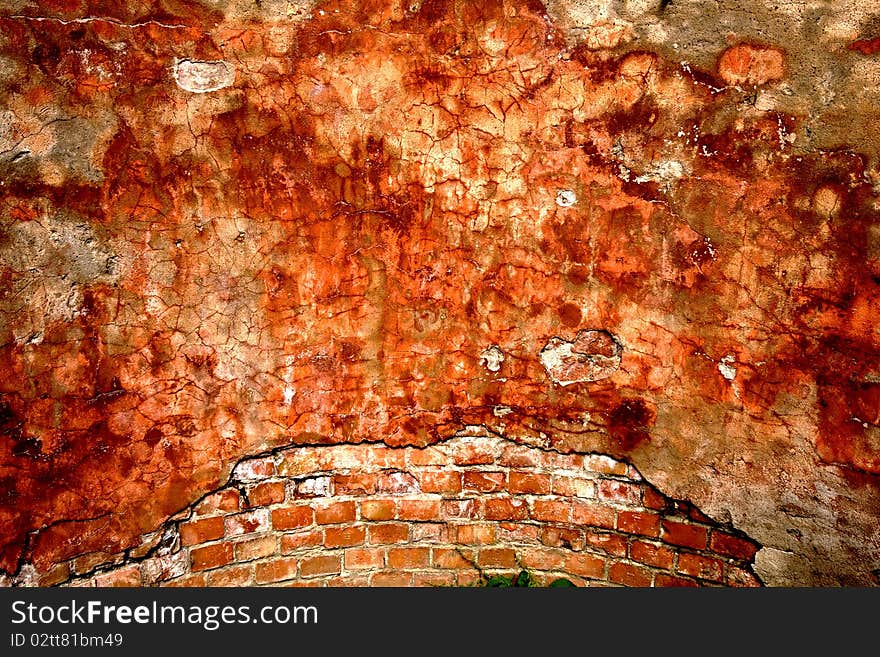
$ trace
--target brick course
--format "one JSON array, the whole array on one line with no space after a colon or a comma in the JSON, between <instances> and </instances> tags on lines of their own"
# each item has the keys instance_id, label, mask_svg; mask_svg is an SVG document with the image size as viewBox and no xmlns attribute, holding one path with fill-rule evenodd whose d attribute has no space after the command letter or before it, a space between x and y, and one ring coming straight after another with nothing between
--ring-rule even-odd
<instances>
[{"instance_id":1,"label":"brick course","mask_svg":"<svg viewBox=\"0 0 880 657\"><path fill-rule=\"evenodd\" d=\"M43 585L186 586L316 585L321 586L465 586L479 581L481 575L512 574L526 567L538 583L564 577L585 586L760 586L751 566L758 545L732 528L718 525L689 503L665 498L630 466L605 455L556 454L490 436L451 439L428 448L390 448L383 445L348 445L290 448L271 458L251 458L236 468L231 485L204 498L164 528L178 538L158 552L159 533L145 535L143 546L118 555L89 552L40 576Z\"/></svg>"}]
</instances>

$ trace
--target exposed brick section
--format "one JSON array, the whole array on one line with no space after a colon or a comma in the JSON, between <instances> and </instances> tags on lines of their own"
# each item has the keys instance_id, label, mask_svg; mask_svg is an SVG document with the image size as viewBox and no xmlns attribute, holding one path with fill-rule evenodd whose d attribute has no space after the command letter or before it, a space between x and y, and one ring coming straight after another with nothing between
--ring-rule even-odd
<instances>
[{"instance_id":1,"label":"exposed brick section","mask_svg":"<svg viewBox=\"0 0 880 657\"><path fill-rule=\"evenodd\" d=\"M758 547L752 542L740 537L716 530L712 532L710 540L710 548L712 552L722 555L733 557L742 560L750 561L754 557Z\"/></svg>"},{"instance_id":2,"label":"exposed brick section","mask_svg":"<svg viewBox=\"0 0 880 657\"><path fill-rule=\"evenodd\" d=\"M750 566L759 546L730 528L720 527L689 503L665 498L628 465L602 455L555 454L490 436L454 439L425 449L361 445L293 448L270 458L250 459L236 469L245 497L229 487L205 497L176 523L180 544L170 553L154 553L164 534L155 531L126 554L88 553L39 575L42 584L130 586L154 585L189 586L465 586L493 573L513 574L526 567L537 581L548 583L561 575L586 586L760 586Z\"/></svg>"},{"instance_id":3,"label":"exposed brick section","mask_svg":"<svg viewBox=\"0 0 880 657\"><path fill-rule=\"evenodd\" d=\"M707 529L703 526L687 524L672 520L664 520L662 524L663 529L662 534L662 539L666 542L677 546L686 547L698 550L706 549L707 543Z\"/></svg>"},{"instance_id":4,"label":"exposed brick section","mask_svg":"<svg viewBox=\"0 0 880 657\"><path fill-rule=\"evenodd\" d=\"M551 486L551 479L549 475L518 471L510 472L508 489L510 493L550 494Z\"/></svg>"},{"instance_id":5,"label":"exposed brick section","mask_svg":"<svg viewBox=\"0 0 880 657\"><path fill-rule=\"evenodd\" d=\"M652 573L649 569L633 564L621 562L617 562L612 564L609 570L609 577L610 581L632 587L646 587L651 585L652 579Z\"/></svg>"},{"instance_id":6,"label":"exposed brick section","mask_svg":"<svg viewBox=\"0 0 880 657\"><path fill-rule=\"evenodd\" d=\"M505 472L501 471L486 472L482 471L468 471L464 473L464 479L463 486L465 490L472 490L485 493L490 492L496 492L504 489L506 484L507 476Z\"/></svg>"},{"instance_id":7,"label":"exposed brick section","mask_svg":"<svg viewBox=\"0 0 880 657\"><path fill-rule=\"evenodd\" d=\"M685 553L679 556L678 565L677 569L680 573L703 579L714 581L722 581L722 573L723 565L720 560L695 554Z\"/></svg>"},{"instance_id":8,"label":"exposed brick section","mask_svg":"<svg viewBox=\"0 0 880 657\"><path fill-rule=\"evenodd\" d=\"M389 548L387 552L387 563L389 567L396 569L413 569L426 567L430 561L430 549L426 547L401 547L399 548Z\"/></svg>"},{"instance_id":9,"label":"exposed brick section","mask_svg":"<svg viewBox=\"0 0 880 657\"><path fill-rule=\"evenodd\" d=\"M179 530L180 538L182 545L187 546L193 545L221 538L225 535L225 522L224 517L220 516L198 519L191 522L182 523Z\"/></svg>"},{"instance_id":10,"label":"exposed brick section","mask_svg":"<svg viewBox=\"0 0 880 657\"><path fill-rule=\"evenodd\" d=\"M233 544L226 542L224 543L218 543L194 549L190 552L193 571L204 570L214 568L228 564L233 560Z\"/></svg>"},{"instance_id":11,"label":"exposed brick section","mask_svg":"<svg viewBox=\"0 0 880 657\"><path fill-rule=\"evenodd\" d=\"M619 511L617 518L617 529L621 532L655 537L659 535L660 529L660 516L655 513L649 513L638 511Z\"/></svg>"},{"instance_id":12,"label":"exposed brick section","mask_svg":"<svg viewBox=\"0 0 880 657\"><path fill-rule=\"evenodd\" d=\"M356 504L353 500L352 501L338 502L316 508L315 511L315 519L318 524L334 524L354 521L356 518Z\"/></svg>"},{"instance_id":13,"label":"exposed brick section","mask_svg":"<svg viewBox=\"0 0 880 657\"><path fill-rule=\"evenodd\" d=\"M298 559L292 557L288 557L257 564L255 575L257 584L262 584L281 581L295 578L297 574Z\"/></svg>"},{"instance_id":14,"label":"exposed brick section","mask_svg":"<svg viewBox=\"0 0 880 657\"><path fill-rule=\"evenodd\" d=\"M407 542L409 540L410 526L405 523L384 523L368 527L369 544L386 544Z\"/></svg>"},{"instance_id":15,"label":"exposed brick section","mask_svg":"<svg viewBox=\"0 0 880 657\"><path fill-rule=\"evenodd\" d=\"M345 551L344 564L346 570L369 569L381 569L385 564L385 551L380 548L367 548L363 549L351 549Z\"/></svg>"},{"instance_id":16,"label":"exposed brick section","mask_svg":"<svg viewBox=\"0 0 880 657\"><path fill-rule=\"evenodd\" d=\"M364 543L366 534L366 527L362 525L360 526L350 526L329 528L325 530L324 539L324 547L331 548L350 547L360 545Z\"/></svg>"},{"instance_id":17,"label":"exposed brick section","mask_svg":"<svg viewBox=\"0 0 880 657\"><path fill-rule=\"evenodd\" d=\"M300 575L304 577L333 574L338 574L342 567L340 555L322 555L304 559L301 563L300 568Z\"/></svg>"},{"instance_id":18,"label":"exposed brick section","mask_svg":"<svg viewBox=\"0 0 880 657\"><path fill-rule=\"evenodd\" d=\"M440 469L423 472L421 478L421 491L428 493L447 493L452 494L459 493L462 489L462 475L460 472L444 470Z\"/></svg>"},{"instance_id":19,"label":"exposed brick section","mask_svg":"<svg viewBox=\"0 0 880 657\"><path fill-rule=\"evenodd\" d=\"M285 483L281 481L274 481L262 483L251 488L248 494L248 501L251 506L266 506L285 501L286 490Z\"/></svg>"},{"instance_id":20,"label":"exposed brick section","mask_svg":"<svg viewBox=\"0 0 880 657\"><path fill-rule=\"evenodd\" d=\"M360 511L362 519L375 521L390 520L395 517L396 509L396 504L393 500L373 499L360 502Z\"/></svg>"},{"instance_id":21,"label":"exposed brick section","mask_svg":"<svg viewBox=\"0 0 880 657\"><path fill-rule=\"evenodd\" d=\"M676 552L662 544L650 543L638 540L632 543L630 549L630 556L632 560L642 564L648 565L667 570L672 569Z\"/></svg>"},{"instance_id":22,"label":"exposed brick section","mask_svg":"<svg viewBox=\"0 0 880 657\"><path fill-rule=\"evenodd\" d=\"M285 530L294 529L311 525L314 521L314 511L311 507L304 505L296 505L296 506L274 509L272 510L271 521L273 528L277 530Z\"/></svg>"},{"instance_id":23,"label":"exposed brick section","mask_svg":"<svg viewBox=\"0 0 880 657\"><path fill-rule=\"evenodd\" d=\"M418 500L409 499L398 502L398 511L397 518L404 520L435 520L441 518L441 504L440 500Z\"/></svg>"}]
</instances>

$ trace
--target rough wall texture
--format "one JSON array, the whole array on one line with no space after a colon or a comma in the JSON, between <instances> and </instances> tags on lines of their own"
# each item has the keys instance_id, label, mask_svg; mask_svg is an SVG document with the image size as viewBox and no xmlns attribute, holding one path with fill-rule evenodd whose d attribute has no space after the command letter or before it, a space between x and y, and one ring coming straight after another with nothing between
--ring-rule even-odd
<instances>
[{"instance_id":1,"label":"rough wall texture","mask_svg":"<svg viewBox=\"0 0 880 657\"><path fill-rule=\"evenodd\" d=\"M51 583L91 572L97 553L144 560L103 574L157 581L144 564L161 556L199 583L198 554L236 560L234 515L187 546L141 544L224 483L240 459L276 449L280 461L331 453L330 444L376 442L399 448L442 444L471 425L544 454L604 454L631 465L660 492L701 508L697 530L758 543L754 572L768 584L872 584L880 567L880 341L874 318L880 298L880 174L877 169L880 80L880 6L875 2L548 1L459 0L323 2L191 0L13 0L0 9L0 362L0 567L13 583ZM624 565L640 583L681 574L729 584L731 568L749 582L748 554L711 557L693 545L660 566L638 571L634 533L623 529L621 554L562 549L562 571L612 581ZM354 572L321 529L322 554L285 552L274 509L253 512L273 568L299 578L313 556ZM441 503L430 540L409 526L400 500L394 507L413 550L466 544ZM495 553L474 547L471 557L525 562L519 539L490 524ZM359 546L365 558L416 584L391 551ZM534 515L546 500L527 497L525 523L541 538L556 520ZM346 538L368 530L361 500L351 525L337 528ZM307 466L332 473L334 504L353 502L335 481L345 467ZM450 581L431 552L424 577ZM575 554L597 560L588 574L567 566ZM474 518L485 523L488 502L476 490ZM213 572L260 579L260 567ZM289 495L255 506L298 505ZM690 572L681 565L700 559L709 571ZM423 472L395 465L423 486ZM570 515L573 532L592 532Z\"/></svg>"},{"instance_id":2,"label":"rough wall texture","mask_svg":"<svg viewBox=\"0 0 880 657\"><path fill-rule=\"evenodd\" d=\"M515 443L474 428L463 435L427 448L394 448L370 444L287 448L238 463L228 483L197 502L123 554L87 553L41 574L28 568L29 584L86 586L244 586L282 583L301 586L463 586L485 582L490 575L516 574L525 568L539 585L561 577L579 585L674 586L720 585L759 586L750 566L758 546L748 538L720 527L689 504L669 500L644 481L631 466L603 455L565 455Z\"/></svg>"}]
</instances>

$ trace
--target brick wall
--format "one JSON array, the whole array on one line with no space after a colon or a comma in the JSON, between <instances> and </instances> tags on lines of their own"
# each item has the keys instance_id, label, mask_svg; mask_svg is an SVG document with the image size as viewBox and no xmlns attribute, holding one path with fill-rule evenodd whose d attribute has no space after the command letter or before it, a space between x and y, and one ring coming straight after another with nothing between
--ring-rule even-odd
<instances>
[{"instance_id":1,"label":"brick wall","mask_svg":"<svg viewBox=\"0 0 880 657\"><path fill-rule=\"evenodd\" d=\"M161 530L145 536L141 545L120 555L86 554L35 577L41 585L109 586L144 585L193 586L260 585L331 586L381 586L472 585L483 575L529 570L541 584L562 576L582 585L666 586L728 585L751 586L760 584L750 568L758 545L734 531L719 526L690 505L663 497L629 465L602 455L565 455L518 444L490 435L470 435L422 449L368 444L291 448L238 463L227 486L214 492L170 520Z\"/></svg>"}]
</instances>

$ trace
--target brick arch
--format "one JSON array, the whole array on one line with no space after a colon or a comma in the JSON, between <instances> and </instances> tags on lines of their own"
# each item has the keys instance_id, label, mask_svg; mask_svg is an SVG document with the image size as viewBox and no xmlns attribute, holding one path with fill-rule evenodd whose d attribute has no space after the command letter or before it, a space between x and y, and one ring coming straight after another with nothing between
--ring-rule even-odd
<instances>
[{"instance_id":1,"label":"brick arch","mask_svg":"<svg viewBox=\"0 0 880 657\"><path fill-rule=\"evenodd\" d=\"M33 583L111 586L222 586L275 585L314 586L469 586L492 574L512 574L527 568L539 584L564 576L579 585L668 586L761 585L751 568L758 544L730 528L719 525L690 504L664 497L630 465L600 454L563 454L513 442L479 430L424 448L372 444L293 447L238 462L228 483L178 514L157 531L144 536L140 546L117 555L86 553L39 575L32 574Z\"/></svg>"}]
</instances>

